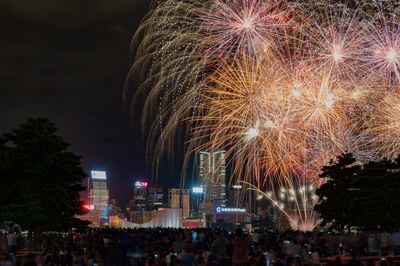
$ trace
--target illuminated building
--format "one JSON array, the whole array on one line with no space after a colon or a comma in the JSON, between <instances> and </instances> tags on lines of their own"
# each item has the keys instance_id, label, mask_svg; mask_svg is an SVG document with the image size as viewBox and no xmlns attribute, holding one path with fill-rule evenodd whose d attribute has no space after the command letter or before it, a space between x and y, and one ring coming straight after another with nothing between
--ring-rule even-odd
<instances>
[{"instance_id":1,"label":"illuminated building","mask_svg":"<svg viewBox=\"0 0 400 266\"><path fill-rule=\"evenodd\" d=\"M191 218L196 218L201 219L203 218L202 215L204 207L203 202L204 204L204 188L201 186L193 186L191 191L192 195L190 198L191 202Z\"/></svg>"},{"instance_id":2,"label":"illuminated building","mask_svg":"<svg viewBox=\"0 0 400 266\"><path fill-rule=\"evenodd\" d=\"M122 219L126 216L125 215L121 208L118 205L116 200L115 199L111 199L109 206L109 216L117 216Z\"/></svg>"},{"instance_id":3,"label":"illuminated building","mask_svg":"<svg viewBox=\"0 0 400 266\"><path fill-rule=\"evenodd\" d=\"M182 209L182 215L185 219L186 218L190 216L190 209L189 194L189 190L187 189L181 189L173 188L168 190L168 200L169 208L178 208Z\"/></svg>"},{"instance_id":4,"label":"illuminated building","mask_svg":"<svg viewBox=\"0 0 400 266\"><path fill-rule=\"evenodd\" d=\"M245 190L244 190L242 185L234 185L229 188L228 198L229 206L232 206L236 208L244 208L245 206Z\"/></svg>"},{"instance_id":5,"label":"illuminated building","mask_svg":"<svg viewBox=\"0 0 400 266\"><path fill-rule=\"evenodd\" d=\"M138 211L142 211L146 210L147 206L146 207L147 196L148 182L144 181L136 181L134 184L134 194L135 210Z\"/></svg>"},{"instance_id":6,"label":"illuminated building","mask_svg":"<svg viewBox=\"0 0 400 266\"><path fill-rule=\"evenodd\" d=\"M216 206L226 206L226 172L225 151L221 150L223 151L207 152L203 151L199 153L200 164L199 165L199 175L200 181L204 188L204 199L206 208L206 212L209 214L212 213Z\"/></svg>"},{"instance_id":7,"label":"illuminated building","mask_svg":"<svg viewBox=\"0 0 400 266\"><path fill-rule=\"evenodd\" d=\"M91 176L92 184L91 188L89 192L89 200L92 207L90 212L96 217L93 222L94 226L100 226L108 222L108 218L109 214L108 212L109 202L109 191L107 187L107 179L105 171L91 171Z\"/></svg>"},{"instance_id":8,"label":"illuminated building","mask_svg":"<svg viewBox=\"0 0 400 266\"><path fill-rule=\"evenodd\" d=\"M225 228L234 228L239 225L241 225L242 226L250 221L250 217L246 209L242 208L225 207L221 206L222 207L216 207L215 210L215 220L216 220L213 226L217 226Z\"/></svg>"},{"instance_id":9,"label":"illuminated building","mask_svg":"<svg viewBox=\"0 0 400 266\"><path fill-rule=\"evenodd\" d=\"M147 199L147 209L151 211L154 210L164 207L164 197L163 188L148 188Z\"/></svg>"},{"instance_id":10,"label":"illuminated building","mask_svg":"<svg viewBox=\"0 0 400 266\"><path fill-rule=\"evenodd\" d=\"M156 216L157 212L155 211L132 211L130 214L129 221L134 223L137 224L141 224L149 222L152 219Z\"/></svg>"}]
</instances>

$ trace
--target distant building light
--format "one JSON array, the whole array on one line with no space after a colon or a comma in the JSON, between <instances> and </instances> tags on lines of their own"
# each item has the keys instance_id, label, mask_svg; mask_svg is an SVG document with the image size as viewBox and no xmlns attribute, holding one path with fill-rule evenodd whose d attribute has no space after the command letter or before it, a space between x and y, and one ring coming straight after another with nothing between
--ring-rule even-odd
<instances>
[{"instance_id":1,"label":"distant building light","mask_svg":"<svg viewBox=\"0 0 400 266\"><path fill-rule=\"evenodd\" d=\"M147 188L148 186L148 182L138 181L135 182L135 187L138 188Z\"/></svg>"},{"instance_id":2,"label":"distant building light","mask_svg":"<svg viewBox=\"0 0 400 266\"><path fill-rule=\"evenodd\" d=\"M242 185L233 185L232 188L237 189L242 189Z\"/></svg>"},{"instance_id":3,"label":"distant building light","mask_svg":"<svg viewBox=\"0 0 400 266\"><path fill-rule=\"evenodd\" d=\"M92 179L99 180L105 180L107 179L106 174L106 172L104 171L91 171L91 175Z\"/></svg>"},{"instance_id":4,"label":"distant building light","mask_svg":"<svg viewBox=\"0 0 400 266\"><path fill-rule=\"evenodd\" d=\"M217 213L225 212L229 213L246 212L246 209L242 208L233 208L221 207L217 207L216 210Z\"/></svg>"},{"instance_id":5,"label":"distant building light","mask_svg":"<svg viewBox=\"0 0 400 266\"><path fill-rule=\"evenodd\" d=\"M203 187L193 187L192 190L193 193L203 193L204 191Z\"/></svg>"}]
</instances>

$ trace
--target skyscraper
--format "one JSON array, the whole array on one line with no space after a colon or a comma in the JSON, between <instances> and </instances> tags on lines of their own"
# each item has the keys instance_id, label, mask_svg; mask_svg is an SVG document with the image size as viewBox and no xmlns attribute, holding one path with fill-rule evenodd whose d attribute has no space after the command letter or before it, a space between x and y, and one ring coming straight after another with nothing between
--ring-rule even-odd
<instances>
[{"instance_id":1,"label":"skyscraper","mask_svg":"<svg viewBox=\"0 0 400 266\"><path fill-rule=\"evenodd\" d=\"M98 226L105 223L108 223L108 215L109 195L109 191L107 187L107 177L105 171L91 171L92 183L91 188L89 192L89 197L90 205L93 206L93 212L98 219Z\"/></svg>"},{"instance_id":2,"label":"skyscraper","mask_svg":"<svg viewBox=\"0 0 400 266\"><path fill-rule=\"evenodd\" d=\"M236 208L244 208L246 207L245 202L245 191L242 185L238 184L237 184L230 187L228 195L228 206Z\"/></svg>"},{"instance_id":3,"label":"skyscraper","mask_svg":"<svg viewBox=\"0 0 400 266\"><path fill-rule=\"evenodd\" d=\"M148 210L153 211L151 210L156 210L160 208L164 207L164 197L163 188L150 188L148 189L147 202L147 206Z\"/></svg>"},{"instance_id":4,"label":"skyscraper","mask_svg":"<svg viewBox=\"0 0 400 266\"><path fill-rule=\"evenodd\" d=\"M189 190L187 189L181 189L173 188L168 190L168 203L170 208L181 208L182 210L182 215L185 219L186 218L190 216L190 209L189 194Z\"/></svg>"},{"instance_id":5,"label":"skyscraper","mask_svg":"<svg viewBox=\"0 0 400 266\"><path fill-rule=\"evenodd\" d=\"M134 184L134 196L135 206L136 211L143 211L147 209L147 203L146 205L147 196L148 182L144 181L136 181Z\"/></svg>"},{"instance_id":6,"label":"skyscraper","mask_svg":"<svg viewBox=\"0 0 400 266\"><path fill-rule=\"evenodd\" d=\"M204 199L207 213L213 212L216 207L222 207L226 206L226 166L225 151L223 150L221 151L217 151L207 152L201 151L199 154L199 158L200 162L199 167L199 175L200 181L204 188Z\"/></svg>"}]
</instances>

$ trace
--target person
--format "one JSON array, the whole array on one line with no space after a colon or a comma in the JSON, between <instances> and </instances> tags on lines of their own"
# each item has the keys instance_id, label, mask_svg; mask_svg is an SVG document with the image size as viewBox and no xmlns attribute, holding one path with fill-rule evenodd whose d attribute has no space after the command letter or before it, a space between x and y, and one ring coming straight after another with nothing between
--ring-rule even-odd
<instances>
[{"instance_id":1,"label":"person","mask_svg":"<svg viewBox=\"0 0 400 266\"><path fill-rule=\"evenodd\" d=\"M394 250L394 254L397 255L399 255L400 253L400 233L398 232L397 232L392 235L392 242Z\"/></svg>"},{"instance_id":2,"label":"person","mask_svg":"<svg viewBox=\"0 0 400 266\"><path fill-rule=\"evenodd\" d=\"M167 266L174 265L175 262L176 264L177 259L177 255L179 255L175 252L174 252L173 248L171 248L171 252L166 255L165 259Z\"/></svg>"},{"instance_id":3,"label":"person","mask_svg":"<svg viewBox=\"0 0 400 266\"><path fill-rule=\"evenodd\" d=\"M311 248L311 249L310 253L311 252L310 256L313 263L314 264L319 264L320 260L319 259L319 254L316 246L314 244Z\"/></svg>"},{"instance_id":4,"label":"person","mask_svg":"<svg viewBox=\"0 0 400 266\"><path fill-rule=\"evenodd\" d=\"M124 253L123 253L121 248L118 244L114 239L110 239L108 243L108 249L106 250L105 259L105 263L106 265L115 266L120 266L125 265L124 257L125 259Z\"/></svg>"},{"instance_id":5,"label":"person","mask_svg":"<svg viewBox=\"0 0 400 266\"><path fill-rule=\"evenodd\" d=\"M27 262L26 262L22 265L27 266L37 266L36 262L35 261L35 254L32 253L28 255L28 259Z\"/></svg>"},{"instance_id":6,"label":"person","mask_svg":"<svg viewBox=\"0 0 400 266\"><path fill-rule=\"evenodd\" d=\"M8 252L13 254L15 255L17 251L17 235L14 231L10 231L7 235L7 240Z\"/></svg>"},{"instance_id":7,"label":"person","mask_svg":"<svg viewBox=\"0 0 400 266\"><path fill-rule=\"evenodd\" d=\"M217 237L211 245L212 248L215 254L217 260L217 264L223 266L226 264L227 248L227 244L228 244L227 240L224 235L223 231L222 230L217 232Z\"/></svg>"},{"instance_id":8,"label":"person","mask_svg":"<svg viewBox=\"0 0 400 266\"><path fill-rule=\"evenodd\" d=\"M258 231L259 230L255 230L252 235L252 244L254 245L256 250L258 249L258 247L260 239L260 235Z\"/></svg>"},{"instance_id":9,"label":"person","mask_svg":"<svg viewBox=\"0 0 400 266\"><path fill-rule=\"evenodd\" d=\"M212 254L208 256L207 261L207 262L206 266L217 266L215 259L215 258Z\"/></svg>"},{"instance_id":10,"label":"person","mask_svg":"<svg viewBox=\"0 0 400 266\"><path fill-rule=\"evenodd\" d=\"M264 254L260 254L257 260L256 265L257 266L265 266L266 264L266 258Z\"/></svg>"},{"instance_id":11,"label":"person","mask_svg":"<svg viewBox=\"0 0 400 266\"><path fill-rule=\"evenodd\" d=\"M240 227L235 231L235 235L232 241L233 250L232 259L232 265L235 266L245 266L247 262L248 248L248 244L247 240L243 238L243 231Z\"/></svg>"},{"instance_id":12,"label":"person","mask_svg":"<svg viewBox=\"0 0 400 266\"><path fill-rule=\"evenodd\" d=\"M10 258L11 257L7 256L7 254L0 253L0 266L10 266L14 265L14 264Z\"/></svg>"},{"instance_id":13,"label":"person","mask_svg":"<svg viewBox=\"0 0 400 266\"><path fill-rule=\"evenodd\" d=\"M151 254L147 256L145 266L157 266L156 259L154 254Z\"/></svg>"},{"instance_id":14,"label":"person","mask_svg":"<svg viewBox=\"0 0 400 266\"><path fill-rule=\"evenodd\" d=\"M192 265L199 266L205 266L206 264L205 260L203 256L203 252L200 250L197 255L196 255L194 259L194 264Z\"/></svg>"}]
</instances>

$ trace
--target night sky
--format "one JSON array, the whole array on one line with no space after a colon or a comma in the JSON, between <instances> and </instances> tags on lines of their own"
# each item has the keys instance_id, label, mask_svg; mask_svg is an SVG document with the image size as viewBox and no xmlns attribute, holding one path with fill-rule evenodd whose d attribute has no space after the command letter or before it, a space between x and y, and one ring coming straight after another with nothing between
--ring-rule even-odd
<instances>
[{"instance_id":1,"label":"night sky","mask_svg":"<svg viewBox=\"0 0 400 266\"><path fill-rule=\"evenodd\" d=\"M111 196L124 204L133 190L128 188L135 177L150 177L150 169L145 165L144 154L144 143L140 135L139 114L131 115L124 106L122 100L123 85L130 65L129 48L130 41L137 26L149 7L150 0L91 0L87 1L77 0L3 0L0 4L0 57L0 135L24 121L25 117L49 117L59 129L59 133L71 146L71 150L82 156L82 163L86 173L93 169L107 170L110 182ZM161 171L159 179L161 184L165 186L179 185L180 168Z\"/></svg>"}]
</instances>

